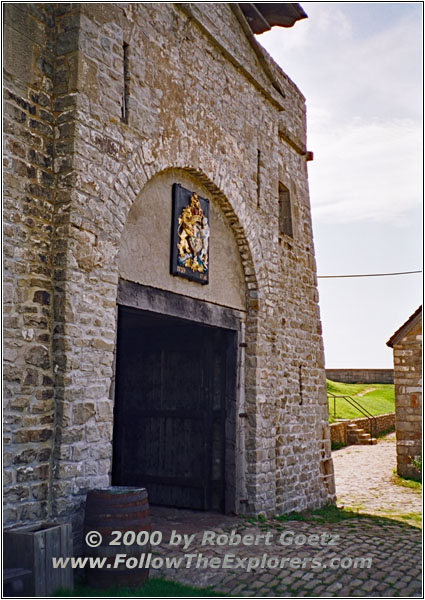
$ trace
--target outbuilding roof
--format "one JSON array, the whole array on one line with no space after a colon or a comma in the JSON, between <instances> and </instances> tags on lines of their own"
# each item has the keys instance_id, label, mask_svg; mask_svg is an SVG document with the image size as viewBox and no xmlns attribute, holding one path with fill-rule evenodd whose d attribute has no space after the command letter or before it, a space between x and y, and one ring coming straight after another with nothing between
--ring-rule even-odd
<instances>
[{"instance_id":1,"label":"outbuilding roof","mask_svg":"<svg viewBox=\"0 0 425 600\"><path fill-rule=\"evenodd\" d=\"M288 27L292 27L296 21L307 18L307 15L299 3L264 3L238 3L251 29L254 34L259 34L269 30L274 26Z\"/></svg>"},{"instance_id":2,"label":"outbuilding roof","mask_svg":"<svg viewBox=\"0 0 425 600\"><path fill-rule=\"evenodd\" d=\"M387 346L392 347L399 341L414 327L422 320L422 304L409 318L391 337L387 342Z\"/></svg>"}]
</instances>

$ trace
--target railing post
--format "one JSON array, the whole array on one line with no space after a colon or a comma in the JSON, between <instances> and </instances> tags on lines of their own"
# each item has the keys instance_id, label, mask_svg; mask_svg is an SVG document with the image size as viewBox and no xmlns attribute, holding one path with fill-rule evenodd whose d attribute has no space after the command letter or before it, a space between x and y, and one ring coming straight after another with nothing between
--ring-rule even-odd
<instances>
[{"instance_id":1,"label":"railing post","mask_svg":"<svg viewBox=\"0 0 425 600\"><path fill-rule=\"evenodd\" d=\"M372 443L374 435L376 435L377 428L376 417L363 406L357 400L350 396L343 395L339 396L328 392L328 399L329 397L333 398L333 410L335 420L336 418L336 399L340 398L346 401L350 405L360 412L364 417L368 418L369 424L369 430Z\"/></svg>"}]
</instances>

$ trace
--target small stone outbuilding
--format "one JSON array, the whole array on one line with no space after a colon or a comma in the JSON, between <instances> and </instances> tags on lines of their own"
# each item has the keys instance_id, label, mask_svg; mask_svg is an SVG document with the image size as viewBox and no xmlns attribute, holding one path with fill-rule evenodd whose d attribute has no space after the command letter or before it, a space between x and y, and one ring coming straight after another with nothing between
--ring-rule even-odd
<instances>
[{"instance_id":1,"label":"small stone outbuilding","mask_svg":"<svg viewBox=\"0 0 425 600\"><path fill-rule=\"evenodd\" d=\"M422 307L421 305L393 335L386 344L394 350L394 372L397 452L397 473L404 477L418 478L420 474L412 461L416 461L420 458L422 451Z\"/></svg>"}]
</instances>

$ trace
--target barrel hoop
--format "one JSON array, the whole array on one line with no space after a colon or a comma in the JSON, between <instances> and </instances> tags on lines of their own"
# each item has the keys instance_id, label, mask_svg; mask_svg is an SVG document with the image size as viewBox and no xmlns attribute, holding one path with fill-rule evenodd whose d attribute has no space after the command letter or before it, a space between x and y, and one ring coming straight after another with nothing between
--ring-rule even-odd
<instances>
[{"instance_id":1,"label":"barrel hoop","mask_svg":"<svg viewBox=\"0 0 425 600\"><path fill-rule=\"evenodd\" d=\"M126 505L122 506L106 506L108 505L96 506L92 504L86 507L86 514L94 513L95 514L114 514L125 511L129 513L149 514L149 505L142 506L138 505L130 507Z\"/></svg>"},{"instance_id":2,"label":"barrel hoop","mask_svg":"<svg viewBox=\"0 0 425 600\"><path fill-rule=\"evenodd\" d=\"M109 496L105 493L98 493L97 490L90 490L87 498L88 500L93 499L99 502L106 502L112 504L136 504L144 501L148 502L148 496L147 492L142 492L139 494L123 495L109 495Z\"/></svg>"}]
</instances>

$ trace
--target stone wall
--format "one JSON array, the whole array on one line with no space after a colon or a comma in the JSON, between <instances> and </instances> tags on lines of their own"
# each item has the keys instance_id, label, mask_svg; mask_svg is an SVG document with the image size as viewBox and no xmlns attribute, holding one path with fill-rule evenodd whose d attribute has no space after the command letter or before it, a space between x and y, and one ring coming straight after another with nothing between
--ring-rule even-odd
<instances>
[{"instance_id":1,"label":"stone wall","mask_svg":"<svg viewBox=\"0 0 425 600\"><path fill-rule=\"evenodd\" d=\"M29 521L45 518L49 511L49 477L54 425L54 379L52 355L53 288L52 265L52 244L55 198L53 159L54 135L53 85L55 57L53 31L54 21L51 5L7 4L4 14L5 45L4 50L4 168L3 172L4 216L4 322L4 495L6 523Z\"/></svg>"},{"instance_id":2,"label":"stone wall","mask_svg":"<svg viewBox=\"0 0 425 600\"><path fill-rule=\"evenodd\" d=\"M394 381L394 373L393 369L326 369L326 376L329 380L338 382L349 383L373 383L392 384Z\"/></svg>"},{"instance_id":3,"label":"stone wall","mask_svg":"<svg viewBox=\"0 0 425 600\"><path fill-rule=\"evenodd\" d=\"M376 433L380 434L379 433L393 429L394 429L395 425L395 413L387 413L385 414L376 416ZM365 417L360 418L351 420L352 423L364 429L368 432L369 430L369 419Z\"/></svg>"},{"instance_id":4,"label":"stone wall","mask_svg":"<svg viewBox=\"0 0 425 600\"><path fill-rule=\"evenodd\" d=\"M346 423L341 421L330 424L330 433L331 443L336 443L344 445L347 445L347 432Z\"/></svg>"},{"instance_id":5,"label":"stone wall","mask_svg":"<svg viewBox=\"0 0 425 600\"><path fill-rule=\"evenodd\" d=\"M6 5L6 46L20 49L6 54L5 287L6 473L5 477L6 525L43 518L72 519L78 531L87 489L109 485L112 457L114 356L119 255L129 212L149 182L171 170L207 190L217 216L222 219L240 255L240 267L232 269L235 280L243 275L243 293L236 298L245 310L243 371L239 374L242 407L247 416L242 425L244 477L238 492L241 511L269 514L320 506L334 499L323 352L308 187L305 142L305 100L296 87L264 53L261 61L252 47L231 4L106 3L30 5L26 3ZM279 233L279 182L291 191L294 237ZM196 297L191 282L179 281L174 292ZM270 81L270 68L281 91ZM154 258L168 262L168 255Z\"/></svg>"},{"instance_id":6,"label":"stone wall","mask_svg":"<svg viewBox=\"0 0 425 600\"><path fill-rule=\"evenodd\" d=\"M414 327L400 340L393 346L394 354L394 371L396 418L397 460L397 473L404 477L419 478L420 474L410 460L417 459L422 455L422 324L420 323Z\"/></svg>"},{"instance_id":7,"label":"stone wall","mask_svg":"<svg viewBox=\"0 0 425 600\"><path fill-rule=\"evenodd\" d=\"M347 444L347 424L351 423L356 425L363 429L368 433L370 429L369 419L364 417L362 418L347 420L341 420L330 424L331 442L339 442L345 445ZM376 434L379 434L383 432L389 432L395 428L395 413L387 413L375 417L376 430Z\"/></svg>"}]
</instances>

